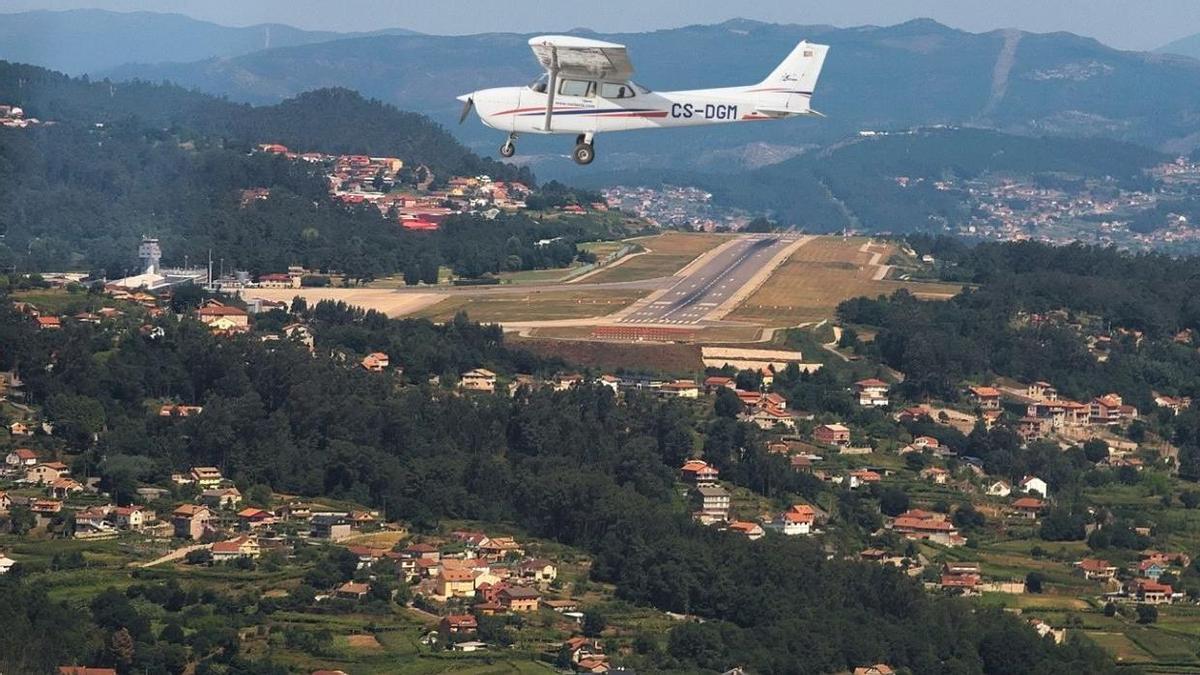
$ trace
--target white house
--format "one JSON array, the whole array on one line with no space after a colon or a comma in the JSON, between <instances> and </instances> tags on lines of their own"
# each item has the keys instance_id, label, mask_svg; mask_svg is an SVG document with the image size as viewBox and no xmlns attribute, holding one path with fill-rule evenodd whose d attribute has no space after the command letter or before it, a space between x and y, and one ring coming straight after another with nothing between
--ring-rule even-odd
<instances>
[{"instance_id":1,"label":"white house","mask_svg":"<svg viewBox=\"0 0 1200 675\"><path fill-rule=\"evenodd\" d=\"M0 553L0 575L8 573L15 564L17 562L12 559Z\"/></svg>"},{"instance_id":2,"label":"white house","mask_svg":"<svg viewBox=\"0 0 1200 675\"><path fill-rule=\"evenodd\" d=\"M998 480L987 486L987 494L991 496L1006 497L1011 494L1011 486L1006 481Z\"/></svg>"},{"instance_id":3,"label":"white house","mask_svg":"<svg viewBox=\"0 0 1200 675\"><path fill-rule=\"evenodd\" d=\"M1048 487L1045 481L1035 476L1027 476L1022 479L1019 485L1021 491L1027 493L1035 493L1040 495L1043 499L1048 498Z\"/></svg>"},{"instance_id":4,"label":"white house","mask_svg":"<svg viewBox=\"0 0 1200 675\"><path fill-rule=\"evenodd\" d=\"M812 533L815 516L815 512L811 506L804 504L795 504L788 510L780 514L767 525L786 536L808 535Z\"/></svg>"}]
</instances>

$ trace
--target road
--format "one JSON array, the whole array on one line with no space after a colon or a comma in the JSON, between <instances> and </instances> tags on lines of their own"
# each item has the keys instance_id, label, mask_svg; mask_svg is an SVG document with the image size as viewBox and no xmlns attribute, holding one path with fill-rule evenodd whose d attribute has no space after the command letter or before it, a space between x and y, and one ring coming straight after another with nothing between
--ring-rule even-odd
<instances>
[{"instance_id":1,"label":"road","mask_svg":"<svg viewBox=\"0 0 1200 675\"><path fill-rule=\"evenodd\" d=\"M677 278L665 291L639 303L621 319L621 323L685 325L701 323L707 315L715 310L747 284L784 249L794 244L797 238L793 235L758 235L741 237L734 243L724 248L681 278Z\"/></svg>"}]
</instances>

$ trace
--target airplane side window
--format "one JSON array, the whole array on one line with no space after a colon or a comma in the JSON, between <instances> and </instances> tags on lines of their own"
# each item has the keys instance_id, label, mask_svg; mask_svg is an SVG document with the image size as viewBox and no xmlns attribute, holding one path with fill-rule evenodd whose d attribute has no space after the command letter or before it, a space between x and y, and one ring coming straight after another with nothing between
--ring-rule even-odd
<instances>
[{"instance_id":1,"label":"airplane side window","mask_svg":"<svg viewBox=\"0 0 1200 675\"><path fill-rule=\"evenodd\" d=\"M578 80L564 79L559 87L559 95L579 97L587 97L593 95L593 83L585 80Z\"/></svg>"},{"instance_id":2,"label":"airplane side window","mask_svg":"<svg viewBox=\"0 0 1200 675\"><path fill-rule=\"evenodd\" d=\"M601 83L601 97L607 99L613 99L632 98L634 94L630 87L624 84L608 83Z\"/></svg>"}]
</instances>

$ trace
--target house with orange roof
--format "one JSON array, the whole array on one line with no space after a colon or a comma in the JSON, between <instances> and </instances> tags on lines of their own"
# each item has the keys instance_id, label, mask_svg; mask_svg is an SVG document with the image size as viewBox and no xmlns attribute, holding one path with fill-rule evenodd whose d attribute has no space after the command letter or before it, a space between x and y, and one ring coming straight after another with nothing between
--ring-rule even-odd
<instances>
[{"instance_id":1,"label":"house with orange roof","mask_svg":"<svg viewBox=\"0 0 1200 675\"><path fill-rule=\"evenodd\" d=\"M61 478L68 477L69 473L69 468L66 464L59 462L46 462L34 466L26 471L25 478L26 482L34 483L40 485L48 485Z\"/></svg>"},{"instance_id":2,"label":"house with orange roof","mask_svg":"<svg viewBox=\"0 0 1200 675\"><path fill-rule=\"evenodd\" d=\"M983 410L999 410L1001 407L1001 393L998 389L988 386L972 386L968 388L969 400Z\"/></svg>"},{"instance_id":3,"label":"house with orange roof","mask_svg":"<svg viewBox=\"0 0 1200 675\"><path fill-rule=\"evenodd\" d=\"M1171 604L1175 598L1175 592L1172 586L1150 579L1138 579L1133 582L1133 595L1141 603L1154 605L1161 604Z\"/></svg>"},{"instance_id":4,"label":"house with orange roof","mask_svg":"<svg viewBox=\"0 0 1200 675\"><path fill-rule=\"evenodd\" d=\"M849 446L851 439L851 433L849 428L839 423L832 424L824 424L815 428L813 432L813 437L816 442L824 445L841 446Z\"/></svg>"},{"instance_id":5,"label":"house with orange roof","mask_svg":"<svg viewBox=\"0 0 1200 675\"><path fill-rule=\"evenodd\" d=\"M61 500L66 500L72 495L83 492L85 488L80 482L68 477L63 477L51 481L48 485L48 491L51 497Z\"/></svg>"},{"instance_id":6,"label":"house with orange roof","mask_svg":"<svg viewBox=\"0 0 1200 675\"><path fill-rule=\"evenodd\" d=\"M736 381L734 378L725 376L709 376L703 381L704 388L707 393L714 393L723 388L734 390L736 389Z\"/></svg>"},{"instance_id":7,"label":"house with orange roof","mask_svg":"<svg viewBox=\"0 0 1200 675\"><path fill-rule=\"evenodd\" d=\"M940 578L940 585L943 592L952 595L970 596L979 594L979 587L982 581L980 575L972 573L964 573L960 574L942 574Z\"/></svg>"},{"instance_id":8,"label":"house with orange roof","mask_svg":"<svg viewBox=\"0 0 1200 675\"><path fill-rule=\"evenodd\" d=\"M680 473L683 481L696 487L707 486L714 486L718 484L719 471L714 467L701 460L693 459L684 463L680 470Z\"/></svg>"},{"instance_id":9,"label":"house with orange roof","mask_svg":"<svg viewBox=\"0 0 1200 675\"><path fill-rule=\"evenodd\" d=\"M117 528L125 530L139 530L156 521L156 516L155 512L139 505L115 508L111 514Z\"/></svg>"},{"instance_id":10,"label":"house with orange roof","mask_svg":"<svg viewBox=\"0 0 1200 675\"><path fill-rule=\"evenodd\" d=\"M1121 396L1115 393L1110 393L1093 399L1090 404L1090 420L1093 424L1108 425L1115 425L1138 418L1137 408L1125 404Z\"/></svg>"},{"instance_id":11,"label":"house with orange roof","mask_svg":"<svg viewBox=\"0 0 1200 675\"><path fill-rule=\"evenodd\" d=\"M463 569L443 569L435 579L436 595L442 598L463 597L472 597L475 593L475 575L471 570Z\"/></svg>"},{"instance_id":12,"label":"house with orange roof","mask_svg":"<svg viewBox=\"0 0 1200 675\"><path fill-rule=\"evenodd\" d=\"M815 510L809 504L794 504L787 510L779 514L770 522L769 526L786 536L808 535L813 533L816 516Z\"/></svg>"},{"instance_id":13,"label":"house with orange roof","mask_svg":"<svg viewBox=\"0 0 1200 675\"><path fill-rule=\"evenodd\" d=\"M195 311L195 315L198 320L212 328L237 332L249 330L249 315L247 311L239 307L226 305L214 300L209 300L206 304Z\"/></svg>"},{"instance_id":14,"label":"house with orange roof","mask_svg":"<svg viewBox=\"0 0 1200 675\"><path fill-rule=\"evenodd\" d=\"M914 509L910 509L894 518L886 527L911 540L926 540L948 546L958 546L966 543L965 539L959 535L957 529L947 518L945 514Z\"/></svg>"},{"instance_id":15,"label":"house with orange roof","mask_svg":"<svg viewBox=\"0 0 1200 675\"><path fill-rule=\"evenodd\" d=\"M276 522L275 516L270 512L259 508L251 507L247 507L237 513L239 525L242 529L255 529L261 527L268 526Z\"/></svg>"},{"instance_id":16,"label":"house with orange roof","mask_svg":"<svg viewBox=\"0 0 1200 675\"><path fill-rule=\"evenodd\" d=\"M354 582L350 581L343 584L334 591L334 594L337 598L355 600L361 600L369 593L371 588L369 583Z\"/></svg>"},{"instance_id":17,"label":"house with orange roof","mask_svg":"<svg viewBox=\"0 0 1200 675\"><path fill-rule=\"evenodd\" d=\"M746 521L733 521L728 524L726 529L731 532L745 536L751 541L756 540L764 536L765 532L761 525L757 523Z\"/></svg>"},{"instance_id":18,"label":"house with orange roof","mask_svg":"<svg viewBox=\"0 0 1200 675\"><path fill-rule=\"evenodd\" d=\"M62 326L60 318L56 316L39 316L35 318L39 330L54 330L61 329Z\"/></svg>"},{"instance_id":19,"label":"house with orange roof","mask_svg":"<svg viewBox=\"0 0 1200 675\"><path fill-rule=\"evenodd\" d=\"M261 549L257 537L246 535L229 540L213 543L211 549L214 562L222 562L242 558L257 559L261 554Z\"/></svg>"},{"instance_id":20,"label":"house with orange roof","mask_svg":"<svg viewBox=\"0 0 1200 675\"><path fill-rule=\"evenodd\" d=\"M209 528L209 524L213 519L213 515L207 506L192 504L183 504L175 509L172 513L172 524L175 537L183 539L199 540Z\"/></svg>"},{"instance_id":21,"label":"house with orange roof","mask_svg":"<svg viewBox=\"0 0 1200 675\"><path fill-rule=\"evenodd\" d=\"M473 633L477 631L478 625L476 617L471 614L451 614L442 618L439 624L439 633L443 636L447 638L451 635Z\"/></svg>"},{"instance_id":22,"label":"house with orange roof","mask_svg":"<svg viewBox=\"0 0 1200 675\"><path fill-rule=\"evenodd\" d=\"M1037 519L1046 508L1045 504L1042 500L1035 497L1022 497L1013 502L1012 506L1017 515L1029 519Z\"/></svg>"},{"instance_id":23,"label":"house with orange roof","mask_svg":"<svg viewBox=\"0 0 1200 675\"><path fill-rule=\"evenodd\" d=\"M373 352L364 357L359 364L366 370L370 372L381 372L388 368L390 364L390 360L387 354L382 352Z\"/></svg>"},{"instance_id":24,"label":"house with orange roof","mask_svg":"<svg viewBox=\"0 0 1200 675\"><path fill-rule=\"evenodd\" d=\"M1077 571L1089 580L1108 581L1114 578L1117 571L1117 567L1110 564L1107 560L1091 558L1086 558L1074 564Z\"/></svg>"},{"instance_id":25,"label":"house with orange roof","mask_svg":"<svg viewBox=\"0 0 1200 675\"><path fill-rule=\"evenodd\" d=\"M29 448L16 448L5 456L5 464L8 469L15 472L26 470L38 464L38 454Z\"/></svg>"}]
</instances>

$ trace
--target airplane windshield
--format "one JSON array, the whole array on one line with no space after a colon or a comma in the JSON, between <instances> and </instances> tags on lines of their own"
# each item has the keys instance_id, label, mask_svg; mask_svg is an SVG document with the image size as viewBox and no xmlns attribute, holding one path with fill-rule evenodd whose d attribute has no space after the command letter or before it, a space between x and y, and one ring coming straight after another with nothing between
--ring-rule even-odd
<instances>
[{"instance_id":1,"label":"airplane windshield","mask_svg":"<svg viewBox=\"0 0 1200 675\"><path fill-rule=\"evenodd\" d=\"M636 89L639 94L649 94L653 92L648 88L635 82L630 81L629 85L630 84Z\"/></svg>"},{"instance_id":2,"label":"airplane windshield","mask_svg":"<svg viewBox=\"0 0 1200 675\"><path fill-rule=\"evenodd\" d=\"M548 86L548 75L544 73L528 86L533 91L540 93L546 93Z\"/></svg>"}]
</instances>

